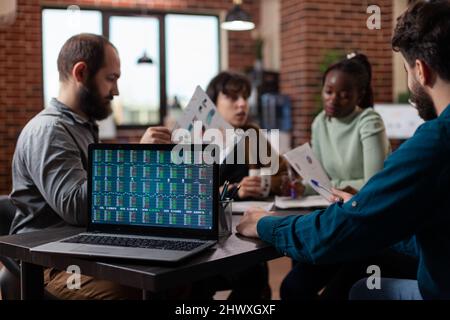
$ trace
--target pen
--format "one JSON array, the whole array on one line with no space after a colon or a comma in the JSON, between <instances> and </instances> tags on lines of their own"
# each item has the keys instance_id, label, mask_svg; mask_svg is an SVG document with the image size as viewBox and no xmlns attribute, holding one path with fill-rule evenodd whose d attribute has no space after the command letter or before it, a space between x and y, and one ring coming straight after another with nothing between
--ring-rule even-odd
<instances>
[{"instance_id":1,"label":"pen","mask_svg":"<svg viewBox=\"0 0 450 320\"><path fill-rule=\"evenodd\" d=\"M329 189L325 187L320 184L319 183L319 182L313 179L312 178L311 182L313 185L324 190L330 194L330 195L335 196L335 194ZM339 197L338 196L339 201L337 202L343 202L343 199Z\"/></svg>"},{"instance_id":2,"label":"pen","mask_svg":"<svg viewBox=\"0 0 450 320\"><path fill-rule=\"evenodd\" d=\"M238 192L241 187L241 185L238 185L232 192L229 198L231 199L235 199L234 198Z\"/></svg>"},{"instance_id":3,"label":"pen","mask_svg":"<svg viewBox=\"0 0 450 320\"><path fill-rule=\"evenodd\" d=\"M290 191L290 195L292 199L295 199L297 196L295 186L295 182L293 176L292 168L291 168L289 164L287 167L288 171L289 187Z\"/></svg>"},{"instance_id":4,"label":"pen","mask_svg":"<svg viewBox=\"0 0 450 320\"><path fill-rule=\"evenodd\" d=\"M226 196L229 183L229 182L230 181L226 180L223 186L222 192L220 196L220 200L224 200Z\"/></svg>"}]
</instances>

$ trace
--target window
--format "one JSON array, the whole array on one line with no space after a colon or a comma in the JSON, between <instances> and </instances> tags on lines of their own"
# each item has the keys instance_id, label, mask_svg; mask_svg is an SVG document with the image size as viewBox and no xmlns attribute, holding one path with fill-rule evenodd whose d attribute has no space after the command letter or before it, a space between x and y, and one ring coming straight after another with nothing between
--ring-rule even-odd
<instances>
[{"instance_id":1,"label":"window","mask_svg":"<svg viewBox=\"0 0 450 320\"><path fill-rule=\"evenodd\" d=\"M194 91L196 86L199 85L205 90L208 83L219 71L219 33L218 18L210 16L203 16L181 15L170 14L165 17L166 31L166 39L167 47L166 51L167 69L167 90L169 102L176 97L182 106L186 106Z\"/></svg>"},{"instance_id":2,"label":"window","mask_svg":"<svg viewBox=\"0 0 450 320\"><path fill-rule=\"evenodd\" d=\"M87 32L97 34L102 34L102 17L100 11L74 11L66 10L44 9L42 12L42 40L43 62L44 99L44 104L47 105L51 98L58 96L58 89L59 77L57 67L57 58L60 50L67 39L76 34Z\"/></svg>"},{"instance_id":3,"label":"window","mask_svg":"<svg viewBox=\"0 0 450 320\"><path fill-rule=\"evenodd\" d=\"M166 112L166 105L171 105L176 98L181 106L185 107L197 84L205 89L210 79L219 72L220 60L220 48L219 21L217 16L205 15L159 13L143 15L139 12L126 11L122 12L113 11L85 10L72 11L63 9L43 9L42 14L42 35L44 67L44 98L46 103L58 93L58 74L56 64L57 56L63 44L70 36L83 32L87 32L106 35L119 51L122 75L118 82L120 95L113 100L114 117L116 124L124 126L145 126L161 123ZM151 58L151 63L137 63L141 57Z\"/></svg>"},{"instance_id":4,"label":"window","mask_svg":"<svg viewBox=\"0 0 450 320\"><path fill-rule=\"evenodd\" d=\"M160 119L160 86L159 79L160 75L159 46L159 19L150 17L132 17L114 16L109 19L110 33L110 40L118 49L121 62L121 77L119 80L119 87L120 95L114 99L113 107L116 121L119 125L124 124L135 124L144 125L150 123L158 123ZM152 63L136 63L144 54L152 60Z\"/></svg>"}]
</instances>

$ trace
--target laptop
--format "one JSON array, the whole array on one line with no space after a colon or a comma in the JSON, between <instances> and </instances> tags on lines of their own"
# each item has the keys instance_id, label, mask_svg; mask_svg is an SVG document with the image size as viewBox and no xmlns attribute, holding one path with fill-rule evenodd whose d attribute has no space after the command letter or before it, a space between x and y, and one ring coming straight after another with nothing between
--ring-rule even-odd
<instances>
[{"instance_id":1,"label":"laptop","mask_svg":"<svg viewBox=\"0 0 450 320\"><path fill-rule=\"evenodd\" d=\"M106 144L90 144L89 148L88 165L88 222L87 231L68 238L34 247L30 251L64 254L91 257L122 258L166 262L177 262L196 254L214 245L218 238L218 163L206 164L202 156L207 145L187 145L180 151L180 145ZM180 160L174 161L175 153L184 160L180 165Z\"/></svg>"}]
</instances>

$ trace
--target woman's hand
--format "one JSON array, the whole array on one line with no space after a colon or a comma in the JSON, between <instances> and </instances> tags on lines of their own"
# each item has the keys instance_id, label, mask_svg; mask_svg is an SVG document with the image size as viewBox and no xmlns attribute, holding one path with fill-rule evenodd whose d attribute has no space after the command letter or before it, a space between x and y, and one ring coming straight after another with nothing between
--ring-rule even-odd
<instances>
[{"instance_id":1,"label":"woman's hand","mask_svg":"<svg viewBox=\"0 0 450 320\"><path fill-rule=\"evenodd\" d=\"M255 198L261 197L263 191L261 185L261 177L255 176L251 177L244 177L240 183L240 188L238 192L239 198L243 199L252 197Z\"/></svg>"},{"instance_id":2,"label":"woman's hand","mask_svg":"<svg viewBox=\"0 0 450 320\"><path fill-rule=\"evenodd\" d=\"M289 183L288 191L288 195L290 195L295 194L297 198L302 197L304 193L305 189L305 187L303 184L301 179L295 179Z\"/></svg>"},{"instance_id":3,"label":"woman's hand","mask_svg":"<svg viewBox=\"0 0 450 320\"><path fill-rule=\"evenodd\" d=\"M354 194L337 189L333 188L330 190L333 192L333 196L331 197L330 201L334 203L335 202L344 202L344 203L350 200L354 195Z\"/></svg>"}]
</instances>

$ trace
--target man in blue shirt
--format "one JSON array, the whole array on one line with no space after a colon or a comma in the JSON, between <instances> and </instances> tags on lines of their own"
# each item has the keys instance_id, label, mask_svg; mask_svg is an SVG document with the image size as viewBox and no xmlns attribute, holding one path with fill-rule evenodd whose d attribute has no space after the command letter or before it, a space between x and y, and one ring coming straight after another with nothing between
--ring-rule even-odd
<instances>
[{"instance_id":1,"label":"man in blue shirt","mask_svg":"<svg viewBox=\"0 0 450 320\"><path fill-rule=\"evenodd\" d=\"M400 52L404 59L412 101L416 105L421 117L427 120L414 135L386 160L384 169L372 178L360 192L353 196L336 190L336 195L344 198L346 203L335 203L325 210L317 211L305 216L276 217L257 208L246 212L237 228L238 232L248 237L258 237L272 244L282 253L296 260L316 264L338 263L367 256L389 247L415 254L419 260L417 281L394 279L381 279L381 290L363 290L366 282L359 282L352 291L352 297L359 298L405 299L450 299L450 219L450 5L450 1L419 1L413 5L399 18L392 41L394 50Z\"/></svg>"}]
</instances>

